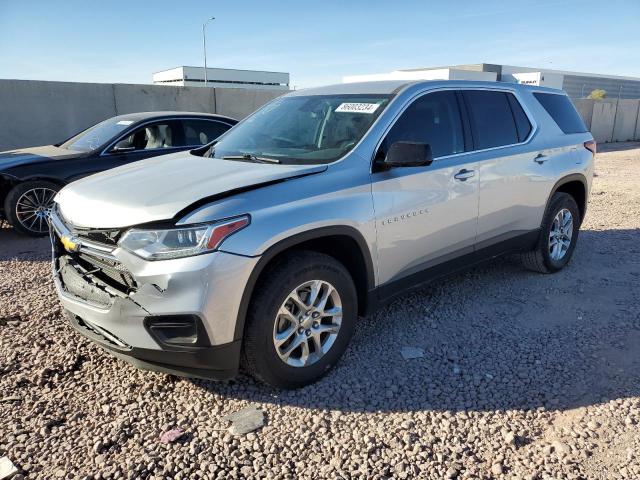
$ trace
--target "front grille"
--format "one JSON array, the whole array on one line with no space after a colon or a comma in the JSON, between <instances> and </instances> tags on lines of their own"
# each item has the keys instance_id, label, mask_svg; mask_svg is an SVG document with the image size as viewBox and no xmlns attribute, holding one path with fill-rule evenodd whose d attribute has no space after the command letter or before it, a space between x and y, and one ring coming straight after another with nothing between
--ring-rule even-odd
<instances>
[{"instance_id":1,"label":"front grille","mask_svg":"<svg viewBox=\"0 0 640 480\"><path fill-rule=\"evenodd\" d=\"M121 234L121 230L115 229L100 230L94 229L81 229L77 228L75 229L77 236L81 239L86 239L92 242L110 247L115 247Z\"/></svg>"},{"instance_id":2,"label":"front grille","mask_svg":"<svg viewBox=\"0 0 640 480\"><path fill-rule=\"evenodd\" d=\"M53 236L54 256L57 261L57 267L60 271L63 265L62 258L66 259L64 264L74 269L81 278L93 286L97 285L101 289L110 294L115 293L111 289L122 294L127 295L136 289L137 285L132 275L123 264L110 254L116 245L120 234L120 230L114 229L107 230L101 229L92 229L73 226L63 217L56 205L51 213L53 221L63 225L55 228L63 230L65 235L75 237L81 246L79 252L66 252L57 235ZM68 278L73 276L67 273Z\"/></svg>"},{"instance_id":3,"label":"front grille","mask_svg":"<svg viewBox=\"0 0 640 480\"><path fill-rule=\"evenodd\" d=\"M103 307L107 307L113 304L114 297L106 291L104 285L99 282L95 282L69 255L61 255L58 260L58 266L60 279L65 290L74 296L92 304Z\"/></svg>"},{"instance_id":4,"label":"front grille","mask_svg":"<svg viewBox=\"0 0 640 480\"><path fill-rule=\"evenodd\" d=\"M130 272L119 261L95 256L81 252L76 255L76 260L92 274L98 276L101 280L125 294L129 293L136 288L136 284Z\"/></svg>"}]
</instances>

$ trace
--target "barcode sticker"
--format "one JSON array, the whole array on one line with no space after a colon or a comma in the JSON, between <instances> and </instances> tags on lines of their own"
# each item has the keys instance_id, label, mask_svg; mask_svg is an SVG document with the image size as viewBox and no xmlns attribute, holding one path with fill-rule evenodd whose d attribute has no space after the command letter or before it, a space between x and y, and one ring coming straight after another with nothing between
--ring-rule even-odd
<instances>
[{"instance_id":1,"label":"barcode sticker","mask_svg":"<svg viewBox=\"0 0 640 480\"><path fill-rule=\"evenodd\" d=\"M343 103L336 108L335 112L341 112L360 113L371 114L375 112L379 105L375 103Z\"/></svg>"}]
</instances>

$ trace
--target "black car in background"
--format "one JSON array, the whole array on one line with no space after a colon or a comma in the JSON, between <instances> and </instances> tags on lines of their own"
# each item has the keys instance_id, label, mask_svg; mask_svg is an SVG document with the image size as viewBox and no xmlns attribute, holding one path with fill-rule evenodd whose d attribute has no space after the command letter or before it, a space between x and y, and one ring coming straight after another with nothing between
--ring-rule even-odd
<instances>
[{"instance_id":1,"label":"black car in background","mask_svg":"<svg viewBox=\"0 0 640 480\"><path fill-rule=\"evenodd\" d=\"M211 142L238 122L234 119L218 115L180 112L144 112L117 116L101 122L59 144L15 150L0 153L0 218L5 218L17 231L34 236L45 235L48 230L46 218L56 192L68 183L85 176L132 162L159 155L195 148Z\"/></svg>"}]
</instances>

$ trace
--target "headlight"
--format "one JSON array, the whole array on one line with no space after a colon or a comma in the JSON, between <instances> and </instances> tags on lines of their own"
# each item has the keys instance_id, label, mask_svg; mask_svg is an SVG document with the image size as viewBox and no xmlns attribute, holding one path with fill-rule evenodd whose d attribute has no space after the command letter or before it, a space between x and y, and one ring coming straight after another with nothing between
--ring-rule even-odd
<instances>
[{"instance_id":1,"label":"headlight","mask_svg":"<svg viewBox=\"0 0 640 480\"><path fill-rule=\"evenodd\" d=\"M142 258L149 260L159 260L179 258L196 255L216 250L226 238L245 227L250 223L249 215L209 224L203 224L159 230L132 229L127 232L119 242L119 246Z\"/></svg>"}]
</instances>

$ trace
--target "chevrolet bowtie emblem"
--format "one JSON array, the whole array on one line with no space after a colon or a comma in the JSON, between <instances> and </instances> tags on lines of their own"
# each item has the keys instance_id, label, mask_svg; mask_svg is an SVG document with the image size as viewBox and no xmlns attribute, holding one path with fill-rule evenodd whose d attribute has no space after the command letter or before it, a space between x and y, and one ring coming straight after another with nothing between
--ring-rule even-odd
<instances>
[{"instance_id":1,"label":"chevrolet bowtie emblem","mask_svg":"<svg viewBox=\"0 0 640 480\"><path fill-rule=\"evenodd\" d=\"M60 240L62 244L66 251L71 252L75 252L79 250L80 246L79 241L75 238L64 235L60 237Z\"/></svg>"}]
</instances>

